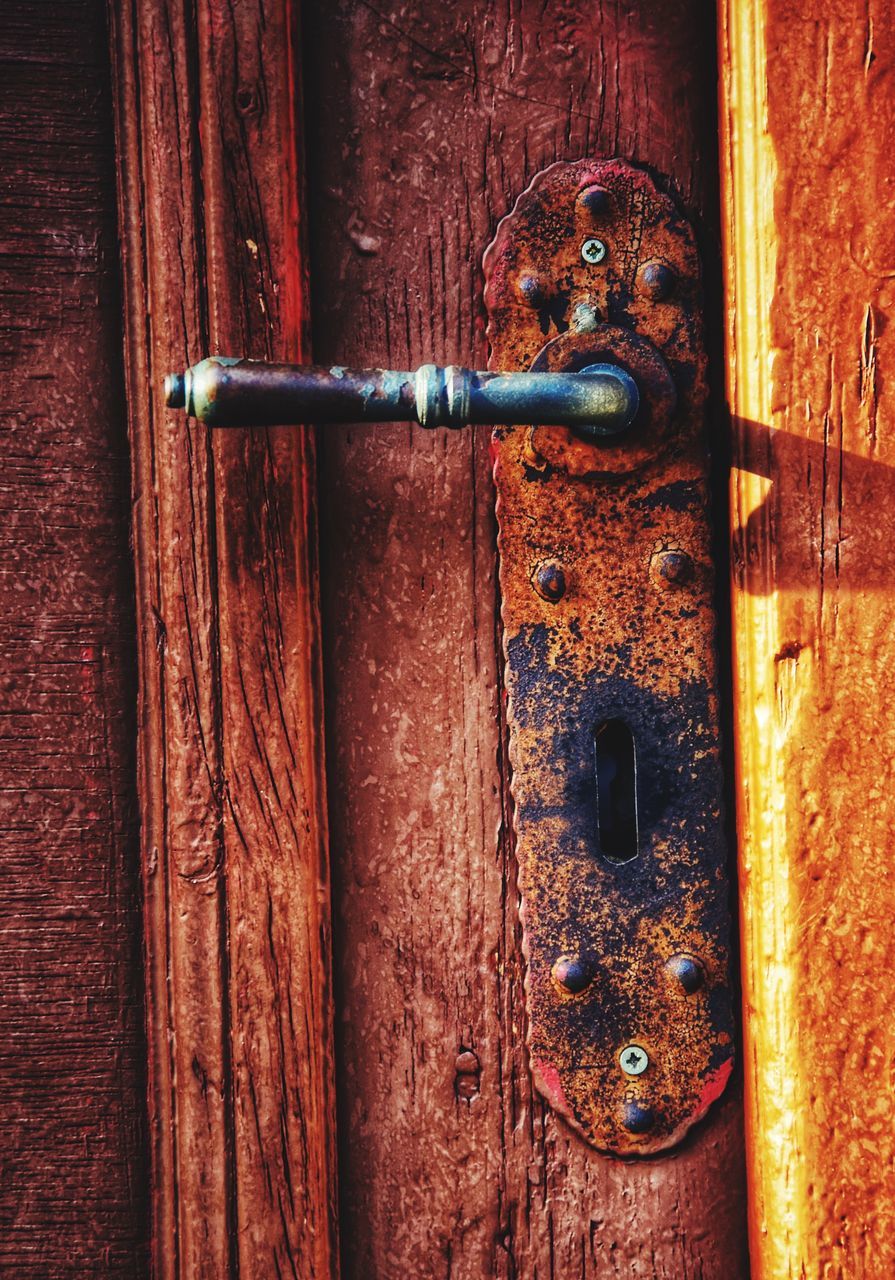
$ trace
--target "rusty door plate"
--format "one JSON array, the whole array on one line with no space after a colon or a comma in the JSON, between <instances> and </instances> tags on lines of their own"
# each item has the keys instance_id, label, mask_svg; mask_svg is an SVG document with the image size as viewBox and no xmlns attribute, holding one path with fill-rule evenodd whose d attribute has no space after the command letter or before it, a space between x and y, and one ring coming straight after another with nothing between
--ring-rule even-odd
<instances>
[{"instance_id":1,"label":"rusty door plate","mask_svg":"<svg viewBox=\"0 0 895 1280\"><path fill-rule=\"evenodd\" d=\"M504 638L517 849L527 965L528 1039L532 1071L540 1092L592 1145L616 1154L648 1154L674 1145L721 1093L732 1070L734 1029L730 986L727 859L722 827L717 688L704 426L706 383L698 260L692 227L646 173L618 159L556 164L538 176L501 224L484 260L492 369L582 369L603 360L622 365L639 382L642 409L627 435L602 440L566 427L500 427L494 435Z\"/></svg>"}]
</instances>

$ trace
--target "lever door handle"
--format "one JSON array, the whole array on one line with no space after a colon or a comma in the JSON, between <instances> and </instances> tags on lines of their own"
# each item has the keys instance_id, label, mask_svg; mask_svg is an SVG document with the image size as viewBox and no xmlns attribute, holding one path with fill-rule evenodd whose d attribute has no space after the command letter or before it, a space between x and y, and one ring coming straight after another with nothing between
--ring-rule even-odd
<instances>
[{"instance_id":1,"label":"lever door handle","mask_svg":"<svg viewBox=\"0 0 895 1280\"><path fill-rule=\"evenodd\" d=\"M226 427L349 422L410 421L426 428L442 426L456 428L475 423L568 426L587 439L612 438L624 433L636 418L641 398L634 378L621 366L597 362L577 372L479 372L456 366L423 365L413 373L391 370L308 367L215 356L165 379L166 402L170 408L185 408L190 415L211 426Z\"/></svg>"},{"instance_id":2,"label":"lever door handle","mask_svg":"<svg viewBox=\"0 0 895 1280\"><path fill-rule=\"evenodd\" d=\"M722 1092L733 1068L734 1033L713 618L712 541L707 512L708 461L703 432L708 390L695 231L653 176L619 159L560 162L537 176L499 227L484 260L484 299L494 373L425 365L415 372L297 367L215 356L166 379L166 402L215 427L402 420L429 427L492 423L506 706L526 972L527 1036L533 1081L552 1107L595 1147L622 1155L657 1153L674 1145Z\"/></svg>"}]
</instances>

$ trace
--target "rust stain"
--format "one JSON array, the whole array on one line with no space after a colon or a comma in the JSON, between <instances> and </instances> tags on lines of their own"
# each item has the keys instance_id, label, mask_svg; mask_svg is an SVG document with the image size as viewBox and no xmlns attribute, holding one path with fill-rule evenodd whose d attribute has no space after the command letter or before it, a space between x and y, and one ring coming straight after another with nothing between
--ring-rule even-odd
<instances>
[{"instance_id":1,"label":"rust stain","mask_svg":"<svg viewBox=\"0 0 895 1280\"><path fill-rule=\"evenodd\" d=\"M674 1145L722 1091L734 1061L726 866L721 820L721 782L703 421L706 393L698 258L691 226L648 175L617 159L556 164L537 177L502 224L484 260L492 369L581 369L599 361L622 364L641 387L641 411L625 438L596 443L562 427L500 427L494 435L503 617L517 842L525 935L530 1061L538 1089L593 1145L618 1154L648 1154ZM637 854L623 863L601 854L594 740L599 726L615 719L629 726L636 750ZM623 1072L618 1055L631 1044L646 1052L649 1065L638 1075Z\"/></svg>"}]
</instances>

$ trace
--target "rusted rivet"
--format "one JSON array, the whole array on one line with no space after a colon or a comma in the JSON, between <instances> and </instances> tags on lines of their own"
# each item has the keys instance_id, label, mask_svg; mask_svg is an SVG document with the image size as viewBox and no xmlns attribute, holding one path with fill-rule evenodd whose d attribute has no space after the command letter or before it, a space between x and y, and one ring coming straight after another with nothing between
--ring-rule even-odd
<instances>
[{"instance_id":1,"label":"rusted rivet","mask_svg":"<svg viewBox=\"0 0 895 1280\"><path fill-rule=\"evenodd\" d=\"M619 1064L627 1076L639 1076L649 1067L649 1058L647 1052L639 1045L631 1043L623 1048L618 1056Z\"/></svg>"},{"instance_id":2,"label":"rusted rivet","mask_svg":"<svg viewBox=\"0 0 895 1280\"><path fill-rule=\"evenodd\" d=\"M683 549L675 547L666 547L654 553L650 565L651 575L658 586L667 587L681 587L692 579L694 572L694 565L691 557Z\"/></svg>"},{"instance_id":3,"label":"rusted rivet","mask_svg":"<svg viewBox=\"0 0 895 1280\"><path fill-rule=\"evenodd\" d=\"M523 455L525 464L533 469L541 471L545 469L547 464L545 459L536 446L535 441L535 435L537 428L531 427L526 434L523 447Z\"/></svg>"},{"instance_id":4,"label":"rusted rivet","mask_svg":"<svg viewBox=\"0 0 895 1280\"><path fill-rule=\"evenodd\" d=\"M594 332L599 324L599 314L596 308L588 303L580 303L574 308L572 319L572 327L576 332L584 334Z\"/></svg>"},{"instance_id":5,"label":"rusted rivet","mask_svg":"<svg viewBox=\"0 0 895 1280\"><path fill-rule=\"evenodd\" d=\"M564 566L558 559L548 559L540 562L536 565L531 578L534 589L541 598L551 603L556 603L563 597L567 589L567 578Z\"/></svg>"},{"instance_id":6,"label":"rusted rivet","mask_svg":"<svg viewBox=\"0 0 895 1280\"><path fill-rule=\"evenodd\" d=\"M675 288L676 276L673 270L663 262L655 260L643 265L638 273L638 284L640 292L647 297L654 301L661 301L670 297Z\"/></svg>"},{"instance_id":7,"label":"rusted rivet","mask_svg":"<svg viewBox=\"0 0 895 1280\"><path fill-rule=\"evenodd\" d=\"M604 260L607 254L607 246L603 241L597 238L589 238L583 242L581 250L581 256L584 262L593 265L598 264Z\"/></svg>"},{"instance_id":8,"label":"rusted rivet","mask_svg":"<svg viewBox=\"0 0 895 1280\"><path fill-rule=\"evenodd\" d=\"M676 980L687 994L693 994L703 986L705 979L705 974L702 964L694 957L685 953L679 953L674 955L666 962L665 969L669 976Z\"/></svg>"},{"instance_id":9,"label":"rusted rivet","mask_svg":"<svg viewBox=\"0 0 895 1280\"><path fill-rule=\"evenodd\" d=\"M648 1132L653 1126L655 1122L655 1116L653 1111L650 1107L635 1101L629 1101L624 1104L623 1115L623 1125L629 1132L637 1134Z\"/></svg>"},{"instance_id":10,"label":"rusted rivet","mask_svg":"<svg viewBox=\"0 0 895 1280\"><path fill-rule=\"evenodd\" d=\"M611 195L605 188L595 185L584 189L579 193L578 201L588 212L594 220L604 219L609 213L611 209Z\"/></svg>"},{"instance_id":11,"label":"rusted rivet","mask_svg":"<svg viewBox=\"0 0 895 1280\"><path fill-rule=\"evenodd\" d=\"M554 963L551 970L551 975L554 981L561 989L570 994L577 994L584 990L590 983L593 975L589 966L577 956L561 955Z\"/></svg>"},{"instance_id":12,"label":"rusted rivet","mask_svg":"<svg viewBox=\"0 0 895 1280\"><path fill-rule=\"evenodd\" d=\"M519 292L524 302L533 308L539 308L544 306L548 299L548 291L543 281L534 274L523 274L518 283Z\"/></svg>"}]
</instances>

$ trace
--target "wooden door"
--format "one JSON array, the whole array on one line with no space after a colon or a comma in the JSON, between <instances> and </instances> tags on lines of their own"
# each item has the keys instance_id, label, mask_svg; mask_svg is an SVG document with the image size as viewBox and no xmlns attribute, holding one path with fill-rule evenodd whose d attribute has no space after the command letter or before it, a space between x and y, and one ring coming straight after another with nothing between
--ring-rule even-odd
<instances>
[{"instance_id":1,"label":"wooden door","mask_svg":"<svg viewBox=\"0 0 895 1280\"><path fill-rule=\"evenodd\" d=\"M591 16L580 6L525 5L512 17L479 3L385 13L363 3L305 4L301 34L279 0L189 12L174 0L148 0L113 13L122 188L142 675L144 833L155 1258L161 1274L329 1274L336 1266L333 1200L338 1177L338 1238L343 1276L745 1275L741 1102L736 1086L673 1159L626 1164L594 1153L532 1091L525 1054L523 972L499 656L494 505L487 430L422 435L404 427L326 429L317 470L322 648L316 648L311 436L298 430L212 436L163 410L160 375L213 351L406 368L433 358L484 367L481 256L498 223L536 171L562 157L623 153L666 174L701 227L715 312L719 311L713 25L701 3ZM319 775L318 663L324 672L333 919L333 1004L327 983L330 952ZM335 1025L335 1073L324 1029L330 1011ZM306 344L306 270L310 277L311 341ZM292 94L304 75L302 112Z\"/></svg>"},{"instance_id":2,"label":"wooden door","mask_svg":"<svg viewBox=\"0 0 895 1280\"><path fill-rule=\"evenodd\" d=\"M673 1159L624 1164L595 1154L532 1092L523 1044L525 1004L499 660L494 519L488 430L432 436L397 426L380 431L333 429L321 437L320 504L334 916L343 1274L347 1276L737 1276L745 1274L741 1117L736 1088ZM309 177L312 321L317 359L409 369L430 358L484 367L481 252L534 174L558 158L624 154L668 174L700 223L718 309L713 25L702 4L649 4L594 12L584 5L405 5L395 12L346 1L305 6L305 116Z\"/></svg>"},{"instance_id":3,"label":"wooden door","mask_svg":"<svg viewBox=\"0 0 895 1280\"><path fill-rule=\"evenodd\" d=\"M1 209L11 268L3 278L9 422L3 692L5 926L2 935L6 1152L0 1270L14 1276L600 1278L888 1277L893 1269L890 970L888 524L886 341L890 275L890 8L846 3L818 17L804 0L743 0L713 9L701 0L592 6L576 0L379 5L356 0L120 0L71 4L16 0L5 35L0 139L13 179ZM654 169L696 224L703 259L714 400L709 422L719 532L731 473L732 635L720 624L722 652L731 655L745 1036L740 1073L703 1123L669 1156L622 1162L589 1149L533 1090L524 1046L525 996L500 650L489 429L426 433L402 426L212 432L165 410L161 377L211 352L406 368L430 360L485 365L481 253L531 176L556 160L614 154Z\"/></svg>"},{"instance_id":4,"label":"wooden door","mask_svg":"<svg viewBox=\"0 0 895 1280\"><path fill-rule=\"evenodd\" d=\"M311 689L319 656L307 642L314 612L309 437L297 431L212 437L162 410L160 375L213 349L273 357L300 353L305 299L299 221L304 210L314 355L318 361L410 367L431 357L484 366L480 257L497 224L536 171L562 156L624 153L667 174L701 226L718 304L712 23L700 4L589 18L582 8L525 6L511 19L483 4L385 15L364 4L306 4L300 37L279 4L242 6L236 23L214 4L192 17L175 3L142 3L115 18L129 312L144 702L144 845L170 849L146 885L155 1170L156 1258L166 1274L291 1267L322 1275L336 1263L328 1228L337 1168L327 1140L337 1129L341 1267L343 1275L744 1275L744 1205L740 1103L736 1087L673 1159L629 1165L597 1155L553 1116L531 1088L523 1041L525 1006L498 644L495 532L488 429L447 436L400 428L326 430L317 475L333 911L337 1124L328 1115L326 887L314 838L281 849L283 773L296 767L281 747L280 699L291 708L299 778L320 759ZM270 671L269 600L297 624L290 672ZM300 513L287 554L276 532L297 501ZM286 999L313 1012L283 1034ZM304 70L302 133L288 93Z\"/></svg>"}]
</instances>

